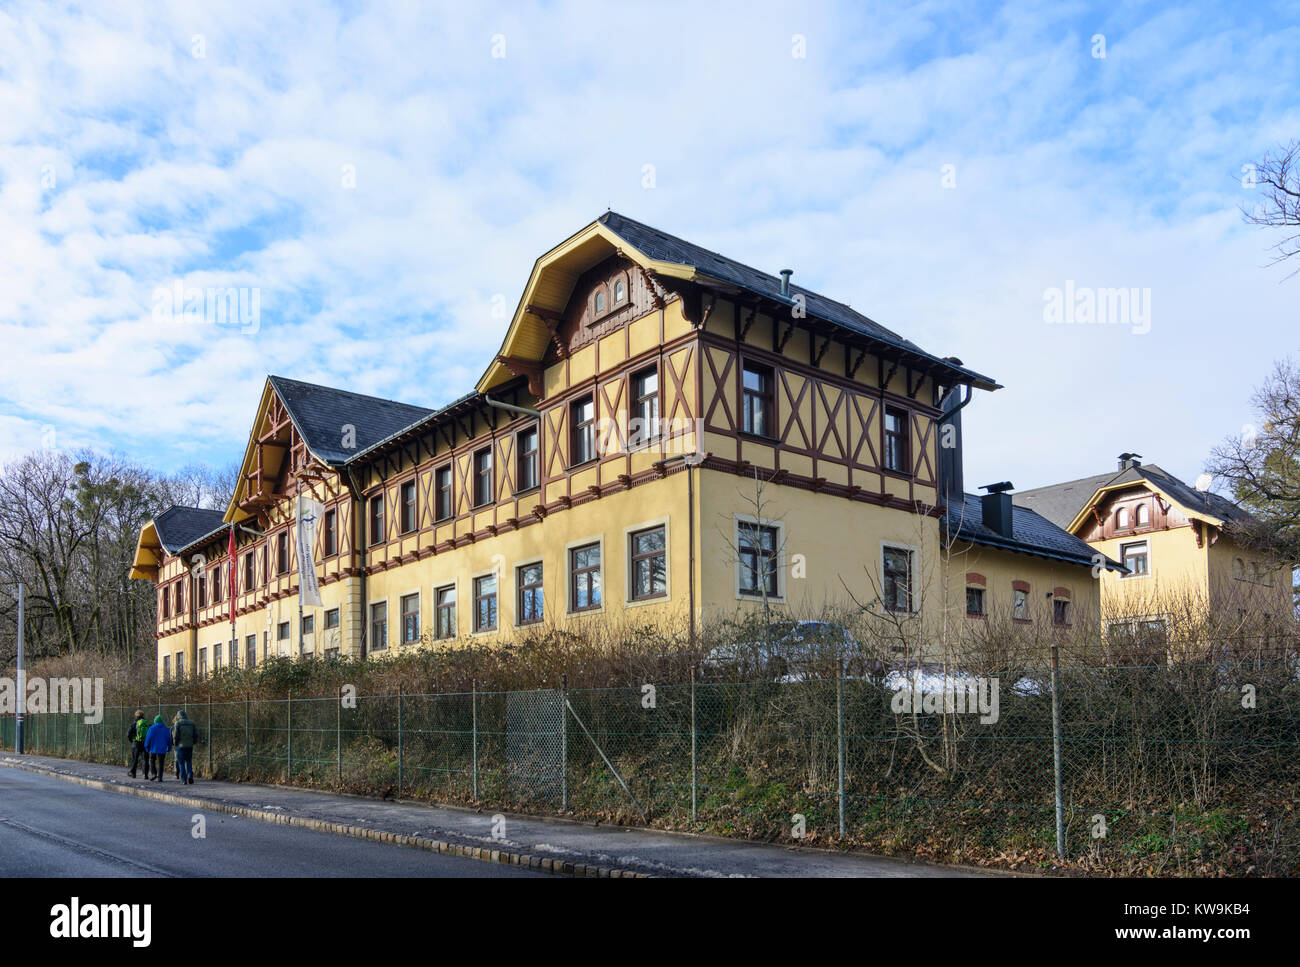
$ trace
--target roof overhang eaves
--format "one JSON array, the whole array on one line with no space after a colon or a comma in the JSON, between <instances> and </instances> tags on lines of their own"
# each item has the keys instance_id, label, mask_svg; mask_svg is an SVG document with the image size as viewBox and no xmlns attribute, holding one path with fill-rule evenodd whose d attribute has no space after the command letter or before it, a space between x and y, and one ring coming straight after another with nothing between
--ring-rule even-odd
<instances>
[{"instance_id":1,"label":"roof overhang eaves","mask_svg":"<svg viewBox=\"0 0 1300 967\"><path fill-rule=\"evenodd\" d=\"M1190 519L1200 520L1213 526L1222 528L1227 523L1224 519L1208 513L1188 506L1168 493L1165 489L1148 477L1144 476L1139 480L1130 480L1117 482L1098 488L1083 506L1065 530L1074 533L1080 528L1090 512L1096 507L1107 494L1137 486L1144 486L1157 493L1170 504L1178 507L1182 513Z\"/></svg>"},{"instance_id":2,"label":"roof overhang eaves","mask_svg":"<svg viewBox=\"0 0 1300 967\"><path fill-rule=\"evenodd\" d=\"M342 468L349 466L373 455L385 447L398 443L407 436L418 432L427 426L436 425L440 418L448 417L460 412L464 412L481 403L485 394L475 391L460 398L433 412L426 415L343 461L332 465Z\"/></svg>"}]
</instances>

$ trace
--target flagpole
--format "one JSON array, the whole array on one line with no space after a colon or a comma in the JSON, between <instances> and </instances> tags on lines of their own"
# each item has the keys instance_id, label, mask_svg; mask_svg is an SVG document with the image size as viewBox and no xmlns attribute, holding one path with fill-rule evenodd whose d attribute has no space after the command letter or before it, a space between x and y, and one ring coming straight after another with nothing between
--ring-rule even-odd
<instances>
[{"instance_id":1,"label":"flagpole","mask_svg":"<svg viewBox=\"0 0 1300 967\"><path fill-rule=\"evenodd\" d=\"M15 728L15 752L20 755L25 753L25 734L26 682L24 666L24 631L25 625L24 610L25 588L23 583L19 581L17 604L17 694L15 706L16 715Z\"/></svg>"}]
</instances>

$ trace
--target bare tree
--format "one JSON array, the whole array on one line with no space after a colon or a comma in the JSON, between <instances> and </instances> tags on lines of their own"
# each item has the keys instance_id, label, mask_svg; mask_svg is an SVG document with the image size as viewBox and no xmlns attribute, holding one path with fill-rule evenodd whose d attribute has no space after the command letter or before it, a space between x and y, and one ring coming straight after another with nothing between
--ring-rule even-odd
<instances>
[{"instance_id":1,"label":"bare tree","mask_svg":"<svg viewBox=\"0 0 1300 967\"><path fill-rule=\"evenodd\" d=\"M0 469L0 663L12 660L16 633L16 593L19 582L27 586L26 632L32 657L86 651L123 653L129 659L149 652L154 628L155 591L144 583L130 581L128 574L140 528L158 510L161 500L154 479L148 472L119 460L84 451L75 455L42 450Z\"/></svg>"},{"instance_id":2,"label":"bare tree","mask_svg":"<svg viewBox=\"0 0 1300 967\"><path fill-rule=\"evenodd\" d=\"M1300 368L1289 360L1282 360L1252 396L1251 404L1258 423L1229 438L1212 451L1206 470L1228 482L1233 498L1249 510L1258 522L1232 524L1228 527L1231 536L1242 545L1267 554L1293 567L1300 566Z\"/></svg>"},{"instance_id":3,"label":"bare tree","mask_svg":"<svg viewBox=\"0 0 1300 967\"><path fill-rule=\"evenodd\" d=\"M1300 254L1300 141L1291 141L1288 145L1275 149L1247 169L1256 184L1264 189L1265 199L1253 209L1242 205L1242 212L1246 221L1252 224L1293 230L1272 246L1275 253L1274 264Z\"/></svg>"},{"instance_id":4,"label":"bare tree","mask_svg":"<svg viewBox=\"0 0 1300 967\"><path fill-rule=\"evenodd\" d=\"M757 467L753 469L753 489L737 491L749 519L734 525L730 517L718 529L727 548L732 565L748 571L757 588L763 615L764 643L770 647L772 640L772 615L770 586L779 587L781 562L785 559L785 528L780 526L784 517L775 513L769 489L776 474L770 472L765 480ZM766 539L769 533L773 534L771 542Z\"/></svg>"}]
</instances>

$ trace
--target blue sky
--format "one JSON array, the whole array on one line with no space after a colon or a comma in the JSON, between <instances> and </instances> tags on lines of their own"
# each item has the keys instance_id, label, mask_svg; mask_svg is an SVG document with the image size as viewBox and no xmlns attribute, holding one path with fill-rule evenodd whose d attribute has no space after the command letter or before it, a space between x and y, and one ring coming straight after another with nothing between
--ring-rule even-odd
<instances>
[{"instance_id":1,"label":"blue sky","mask_svg":"<svg viewBox=\"0 0 1300 967\"><path fill-rule=\"evenodd\" d=\"M1299 281L1268 261L1273 235L1243 223L1238 207L1259 202L1241 167L1300 133L1300 100L1293 52L1300 46L1300 13L1284 4L1078 4L618 4L132 4L117 10L18 2L0 9L0 459L46 445L112 450L167 470L195 461L225 464L239 458L265 375L272 372L434 407L469 390L498 346L504 326L493 300L513 310L535 257L610 208L769 271L793 266L796 282L847 303L939 355L955 355L1007 387L978 397L965 413L968 486L1010 478L1022 489L1107 469L1126 450L1194 479L1212 446L1249 422L1248 396L1276 359L1295 352ZM258 288L257 330L156 320L156 293L176 285ZM1051 325L1043 315L1047 292L1072 288L1149 293L1149 324Z\"/></svg>"}]
</instances>

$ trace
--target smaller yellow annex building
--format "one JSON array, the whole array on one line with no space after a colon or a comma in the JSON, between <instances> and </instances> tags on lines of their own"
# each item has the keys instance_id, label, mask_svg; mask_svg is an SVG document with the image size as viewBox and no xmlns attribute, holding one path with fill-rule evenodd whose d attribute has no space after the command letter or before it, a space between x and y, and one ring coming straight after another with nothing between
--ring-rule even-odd
<instances>
[{"instance_id":1,"label":"smaller yellow annex building","mask_svg":"<svg viewBox=\"0 0 1300 967\"><path fill-rule=\"evenodd\" d=\"M1235 625L1243 635L1256 635L1261 629L1282 632L1294 629L1294 602L1291 570L1240 546L1232 537L1232 524L1250 521L1250 514L1222 496L1191 486L1154 464L1142 465L1137 454L1121 453L1116 470L1050 486L1020 492L1015 500L1075 535L1103 554L1122 563L1124 569L1106 573L1101 582L1103 621L1110 638L1132 640L1142 651L1163 653L1170 643L1171 624L1180 619L1215 616L1221 628L1231 633Z\"/></svg>"},{"instance_id":2,"label":"smaller yellow annex building","mask_svg":"<svg viewBox=\"0 0 1300 967\"><path fill-rule=\"evenodd\" d=\"M1000 483L977 495L963 489L960 412L976 391L996 391L1000 385L954 358L936 356L847 306L791 284L791 273L767 274L609 211L538 258L498 350L473 390L438 408L386 400L278 376L268 376L255 410L235 493L224 510L171 507L142 528L131 574L157 584L158 676L168 680L288 655L374 656L465 640L493 642L552 628L576 630L590 623L694 633L706 621L768 606L798 619L854 607L904 629L925 648L1005 616L1039 641L1065 637L1099 620L1105 587L1122 586L1139 565L1124 540L1088 530L1097 491L1102 515L1137 493L1098 486L1068 516ZM1196 510L1162 488L1148 497L1152 515L1168 500L1211 548L1223 508ZM298 506L312 507L310 559L298 549ZM1214 572L1233 575L1232 555L1215 554ZM300 610L299 583L320 593ZM1164 564L1175 553L1156 546L1148 561Z\"/></svg>"}]
</instances>

